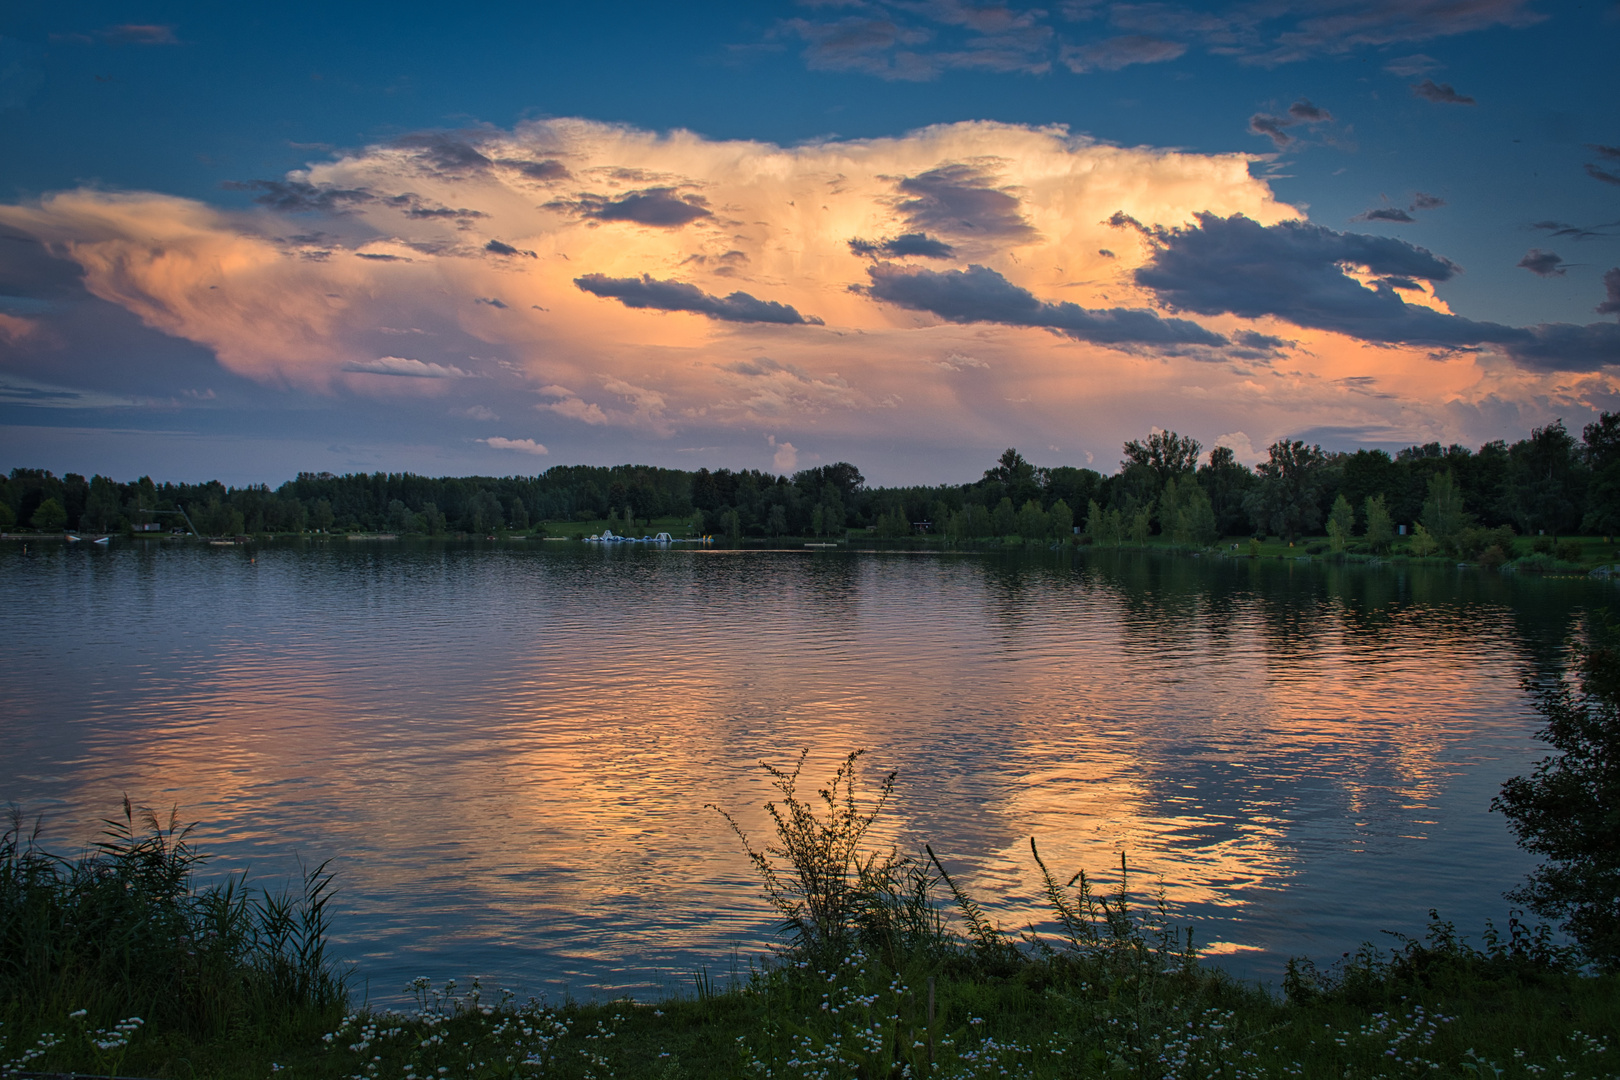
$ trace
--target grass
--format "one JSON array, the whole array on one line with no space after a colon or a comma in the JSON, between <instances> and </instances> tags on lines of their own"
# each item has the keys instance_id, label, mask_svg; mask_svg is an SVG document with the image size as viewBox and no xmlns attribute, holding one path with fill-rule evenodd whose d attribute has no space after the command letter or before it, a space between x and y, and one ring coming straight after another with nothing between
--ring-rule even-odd
<instances>
[{"instance_id":1,"label":"grass","mask_svg":"<svg viewBox=\"0 0 1620 1080\"><path fill-rule=\"evenodd\" d=\"M1201 962L1191 936L1176 929L1160 899L1136 894L1125 863L1107 890L1085 874L1056 875L1030 841L1031 881L1051 909L1045 924L1013 932L999 925L927 848L913 857L868 841L892 794L892 773L864 790L857 752L814 794L801 793L800 768L766 767L778 795L768 806L775 834L762 845L737 828L784 934L775 958L719 981L697 972L690 995L652 1002L524 1002L477 985L412 983L413 1007L400 1011L350 1008L340 995L303 1003L305 1023L284 1024L244 1006L221 1029L177 1016L117 1028L97 1014L68 1011L69 997L22 1001L7 990L0 1064L172 1077L288 1077L412 1080L527 1077L770 1078L1030 1077L1232 1078L1291 1077L1620 1077L1620 979L1585 975L1578 958L1543 931L1511 921L1504 935L1489 927L1477 947L1432 913L1428 935L1382 950L1366 945L1326 967L1294 961L1280 992L1240 982ZM256 970L250 952L237 971Z\"/></svg>"}]
</instances>

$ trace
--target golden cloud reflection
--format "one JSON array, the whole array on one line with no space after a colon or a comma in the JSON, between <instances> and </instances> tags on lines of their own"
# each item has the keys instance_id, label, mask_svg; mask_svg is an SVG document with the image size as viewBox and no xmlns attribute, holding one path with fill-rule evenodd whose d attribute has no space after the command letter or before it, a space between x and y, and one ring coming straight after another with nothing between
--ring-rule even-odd
<instances>
[{"instance_id":1,"label":"golden cloud reflection","mask_svg":"<svg viewBox=\"0 0 1620 1080\"><path fill-rule=\"evenodd\" d=\"M912 853L927 841L1009 927L1043 921L1028 839L1035 835L1052 870L1108 882L1123 850L1147 895L1162 880L1167 900L1227 953L1297 951L1318 932L1335 948L1421 916L1436 888L1486 904L1516 873L1510 842L1457 793L1500 782L1528 727L1517 683L1524 647L1508 607L1440 594L1427 603L1361 608L1356 580L1252 564L1176 563L1102 554L1088 562L753 553L460 553L426 549L382 555L265 550L256 561L170 553L99 585L126 612L122 660L82 697L35 691L19 714L37 725L82 704L62 726L74 745L39 750L23 795L65 800L68 826L96 818L121 789L148 803L178 802L225 864L279 874L294 855L338 860L345 936L382 993L414 975L487 975L504 983L648 987L768 938L772 922L734 837L707 804L723 806L762 841L769 787L756 762L788 763L806 746L805 790L813 791L850 748L869 747L871 771L899 769L898 799L879 837ZM1426 880L1413 882L1400 860L1422 856ZM1319 902L1308 933L1291 912ZM88 607L58 632L89 627ZM195 616L173 625L174 603ZM1340 910L1352 890L1364 909Z\"/></svg>"}]
</instances>

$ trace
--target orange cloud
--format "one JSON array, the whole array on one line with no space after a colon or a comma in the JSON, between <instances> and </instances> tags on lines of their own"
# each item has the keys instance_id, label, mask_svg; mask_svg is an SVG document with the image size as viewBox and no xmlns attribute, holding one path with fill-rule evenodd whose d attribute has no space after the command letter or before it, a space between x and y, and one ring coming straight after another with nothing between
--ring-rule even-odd
<instances>
[{"instance_id":1,"label":"orange cloud","mask_svg":"<svg viewBox=\"0 0 1620 1080\"><path fill-rule=\"evenodd\" d=\"M931 127L901 137L781 146L557 119L502 132L416 136L257 184L262 208L234 213L167 195L76 190L0 210L0 221L31 234L83 267L87 288L164 332L210 346L227 369L263 382L323 393L432 394L467 391L480 375L484 392L527 401L547 423L621 426L664 436L693 425L766 425L805 446L798 433L955 436L994 444L1019 431L1071 446L1076 428L1095 429L1103 446L1154 421L1213 434L1242 429L1258 447L1283 432L1335 425L1455 438L1468 410L1488 399L1530 400L1613 390L1606 376L1574 384L1458 352L1436 362L1419 349L1372 347L1341 335L1226 317L1196 319L1159 310L1131 276L1153 250L1143 233L1108 222L1117 213L1148 228L1188 226L1197 214L1242 214L1264 225L1301 216L1250 173L1251 156L1109 146L1053 128L974 122ZM925 305L879 302L870 270L880 264L910 280L959 287L969 279L945 271L979 266L971 282L1040 308L1022 323L943 320ZM1076 309L1121 311L1155 326L1180 318L1182 347L1142 338L1095 345L1071 330ZM1444 310L1430 291L1407 299Z\"/></svg>"}]
</instances>

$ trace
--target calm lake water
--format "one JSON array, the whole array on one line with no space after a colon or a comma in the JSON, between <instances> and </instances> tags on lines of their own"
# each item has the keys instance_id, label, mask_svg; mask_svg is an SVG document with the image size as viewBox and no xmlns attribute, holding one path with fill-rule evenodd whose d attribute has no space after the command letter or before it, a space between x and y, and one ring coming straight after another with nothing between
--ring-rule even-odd
<instances>
[{"instance_id":1,"label":"calm lake water","mask_svg":"<svg viewBox=\"0 0 1620 1080\"><path fill-rule=\"evenodd\" d=\"M337 939L373 1000L391 1000L412 976L480 978L528 994L680 991L700 965L721 971L762 952L773 925L735 838L707 803L722 805L759 837L769 785L757 762L789 763L807 747L810 788L850 749L868 747L872 770L900 770L885 836L911 851L930 841L963 883L1009 926L1041 918L1029 838L1064 876L1083 866L1106 879L1121 850L1234 973L1273 980L1290 954L1330 958L1387 930L1418 934L1432 906L1472 935L1508 911L1501 895L1531 866L1487 804L1500 785L1544 753L1522 680L1556 675L1588 611L1617 601L1613 585L1452 569L1393 569L1114 553L956 554L588 549L564 543L358 543L341 541L232 550L173 544L0 546L7 629L0 641L0 798L45 815L50 846L66 851L90 841L126 791L136 803L179 808L217 870L248 868L260 884L279 884L298 863L330 859L338 874Z\"/></svg>"}]
</instances>

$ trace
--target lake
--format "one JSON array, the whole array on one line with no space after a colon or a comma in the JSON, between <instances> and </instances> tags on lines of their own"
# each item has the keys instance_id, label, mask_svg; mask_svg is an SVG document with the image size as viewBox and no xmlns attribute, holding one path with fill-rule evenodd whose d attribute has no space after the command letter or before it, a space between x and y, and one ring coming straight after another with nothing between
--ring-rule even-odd
<instances>
[{"instance_id":1,"label":"lake","mask_svg":"<svg viewBox=\"0 0 1620 1080\"><path fill-rule=\"evenodd\" d=\"M728 809L760 841L770 787L757 762L788 764L808 748L805 789L813 790L850 749L867 748L872 782L890 768L900 775L881 835L911 852L930 842L960 882L1009 927L1042 919L1029 837L1055 871L1109 878L1124 850L1146 895L1162 880L1167 902L1223 966L1242 976L1275 980L1289 954L1329 959L1387 931L1420 934L1431 906L1474 938L1531 864L1487 805L1502 783L1544 754L1524 679L1556 677L1588 611L1614 604L1614 585L1478 571L1183 557L1141 552L942 553L594 548L559 542L350 542L340 539L225 549L158 541L0 546L7 619L1 644L0 797L46 817L47 847L68 852L91 840L122 799L180 812L217 871L248 869L257 883L279 885L299 864L331 859L339 887L335 939L373 1001L394 999L412 976L472 978L528 994L658 995L762 954L774 924L736 839L708 803Z\"/></svg>"}]
</instances>

